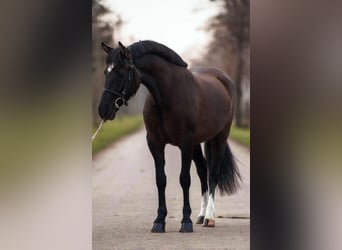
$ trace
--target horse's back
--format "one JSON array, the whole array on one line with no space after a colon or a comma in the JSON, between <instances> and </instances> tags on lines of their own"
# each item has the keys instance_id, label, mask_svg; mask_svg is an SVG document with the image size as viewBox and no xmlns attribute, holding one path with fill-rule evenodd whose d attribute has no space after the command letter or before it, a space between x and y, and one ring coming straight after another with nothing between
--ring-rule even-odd
<instances>
[{"instance_id":1,"label":"horse's back","mask_svg":"<svg viewBox=\"0 0 342 250\"><path fill-rule=\"evenodd\" d=\"M229 76L222 71L218 69L214 68L202 67L194 67L189 70L192 72L195 77L199 77L205 75L213 77L219 80L224 86L228 91L232 98L235 98L235 86L233 82Z\"/></svg>"}]
</instances>

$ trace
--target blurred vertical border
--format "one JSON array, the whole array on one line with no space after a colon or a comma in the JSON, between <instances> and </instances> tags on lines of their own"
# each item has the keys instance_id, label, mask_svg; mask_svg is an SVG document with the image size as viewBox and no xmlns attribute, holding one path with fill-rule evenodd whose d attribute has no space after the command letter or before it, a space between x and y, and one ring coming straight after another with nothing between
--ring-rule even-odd
<instances>
[{"instance_id":1,"label":"blurred vertical border","mask_svg":"<svg viewBox=\"0 0 342 250\"><path fill-rule=\"evenodd\" d=\"M2 37L0 43L1 61L0 98L1 121L0 130L1 138L0 149L0 249L77 249L82 250L91 249L91 111L91 19L91 0L75 1L14 1L3 2L1 9L1 25Z\"/></svg>"},{"instance_id":2,"label":"blurred vertical border","mask_svg":"<svg viewBox=\"0 0 342 250\"><path fill-rule=\"evenodd\" d=\"M342 64L341 49L342 39L340 27L341 23L340 3L332 1L282 1L251 1L251 8L251 124L251 212L251 246L256 249L332 249L341 249L342 217L338 211L342 210L341 187L342 161L341 154L342 142L341 122Z\"/></svg>"}]
</instances>

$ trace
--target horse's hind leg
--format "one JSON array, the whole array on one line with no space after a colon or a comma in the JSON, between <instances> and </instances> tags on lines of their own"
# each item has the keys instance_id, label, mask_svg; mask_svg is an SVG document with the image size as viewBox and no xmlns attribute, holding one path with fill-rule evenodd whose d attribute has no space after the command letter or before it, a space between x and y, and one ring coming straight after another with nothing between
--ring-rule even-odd
<instances>
[{"instance_id":1,"label":"horse's hind leg","mask_svg":"<svg viewBox=\"0 0 342 250\"><path fill-rule=\"evenodd\" d=\"M201 203L201 209L197 219L197 224L203 224L206 211L206 209L208 201L208 190L207 169L207 163L204 157L202 152L201 145L199 144L194 146L193 151L193 159L195 163L197 171L198 174L201 182L201 196L202 194Z\"/></svg>"},{"instance_id":2,"label":"horse's hind leg","mask_svg":"<svg viewBox=\"0 0 342 250\"><path fill-rule=\"evenodd\" d=\"M165 172L164 169L165 163L164 152L165 144L161 145L157 144L147 137L147 140L150 151L154 159L155 164L156 182L157 183L159 203L158 208L158 213L157 217L154 222L151 232L156 233L161 233L165 232L165 218L167 214L166 202L165 198L166 178Z\"/></svg>"}]
</instances>

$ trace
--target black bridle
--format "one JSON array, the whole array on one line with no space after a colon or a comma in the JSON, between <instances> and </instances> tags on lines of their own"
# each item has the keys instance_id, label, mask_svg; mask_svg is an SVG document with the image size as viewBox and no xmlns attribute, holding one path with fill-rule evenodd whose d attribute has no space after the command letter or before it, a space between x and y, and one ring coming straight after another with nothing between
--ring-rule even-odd
<instances>
[{"instance_id":1,"label":"black bridle","mask_svg":"<svg viewBox=\"0 0 342 250\"><path fill-rule=\"evenodd\" d=\"M135 67L133 63L131 63L130 66L128 73L128 76L125 81L123 89L121 93L116 91L105 88L104 87L103 93L107 92L115 95L118 96L114 101L114 104L117 109L120 109L123 105L128 106L128 102L129 97L125 96L127 95L127 87L130 82L131 82Z\"/></svg>"}]
</instances>

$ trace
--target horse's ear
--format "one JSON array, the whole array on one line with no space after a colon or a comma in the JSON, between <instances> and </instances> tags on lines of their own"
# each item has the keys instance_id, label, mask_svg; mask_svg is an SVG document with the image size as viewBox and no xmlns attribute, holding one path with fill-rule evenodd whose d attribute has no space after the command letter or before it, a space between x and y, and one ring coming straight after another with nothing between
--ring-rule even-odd
<instances>
[{"instance_id":1,"label":"horse's ear","mask_svg":"<svg viewBox=\"0 0 342 250\"><path fill-rule=\"evenodd\" d=\"M119 40L118 45L119 43L120 53L127 58L130 58L131 56L130 52Z\"/></svg>"},{"instance_id":2,"label":"horse's ear","mask_svg":"<svg viewBox=\"0 0 342 250\"><path fill-rule=\"evenodd\" d=\"M101 42L101 45L104 51L108 54L113 48L112 48L104 43L105 42Z\"/></svg>"},{"instance_id":3,"label":"horse's ear","mask_svg":"<svg viewBox=\"0 0 342 250\"><path fill-rule=\"evenodd\" d=\"M126 48L121 42L121 41L118 42L120 49L125 49Z\"/></svg>"}]
</instances>

